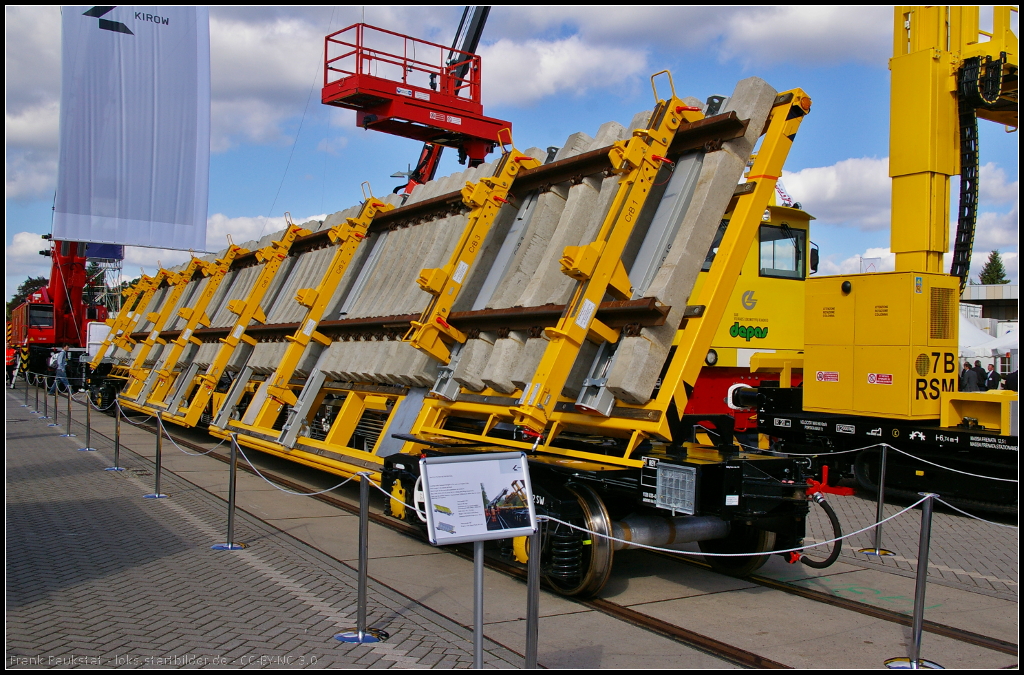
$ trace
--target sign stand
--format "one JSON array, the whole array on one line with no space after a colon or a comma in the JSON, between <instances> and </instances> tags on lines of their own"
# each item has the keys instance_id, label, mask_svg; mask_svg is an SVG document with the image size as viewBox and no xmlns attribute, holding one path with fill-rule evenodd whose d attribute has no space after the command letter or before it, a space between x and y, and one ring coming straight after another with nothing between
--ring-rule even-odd
<instances>
[{"instance_id":1,"label":"sign stand","mask_svg":"<svg viewBox=\"0 0 1024 675\"><path fill-rule=\"evenodd\" d=\"M531 547L529 580L539 586L540 545L533 497L526 455L522 451L429 457L420 460L420 473L423 483L429 541L433 546L472 542L474 547L474 668L483 669L483 630L484 608L483 597L484 541L525 536L531 537ZM536 616L539 593L531 586L528 597L528 610L532 610L534 621L527 621L527 664L536 663Z\"/></svg>"}]
</instances>

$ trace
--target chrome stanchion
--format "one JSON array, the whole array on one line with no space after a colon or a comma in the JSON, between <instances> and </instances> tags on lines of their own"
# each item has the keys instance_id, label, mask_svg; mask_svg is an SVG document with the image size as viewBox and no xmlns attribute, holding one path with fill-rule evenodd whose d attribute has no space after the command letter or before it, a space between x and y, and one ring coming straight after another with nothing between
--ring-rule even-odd
<instances>
[{"instance_id":1,"label":"chrome stanchion","mask_svg":"<svg viewBox=\"0 0 1024 675\"><path fill-rule=\"evenodd\" d=\"M46 426L50 427L58 427L59 414L58 397L58 384L55 378L54 387L54 402L53 406L54 410L53 421ZM44 413L48 412L47 408L44 405ZM44 403L47 401L44 395Z\"/></svg>"},{"instance_id":2,"label":"chrome stanchion","mask_svg":"<svg viewBox=\"0 0 1024 675\"><path fill-rule=\"evenodd\" d=\"M85 404L86 414L86 426L85 447L79 449L81 451L95 451L96 449L91 446L91 412L92 402L90 397L90 393L86 390L86 400Z\"/></svg>"},{"instance_id":3,"label":"chrome stanchion","mask_svg":"<svg viewBox=\"0 0 1024 675\"><path fill-rule=\"evenodd\" d=\"M35 395L35 403L34 408L31 412L38 415L39 413L38 409L39 405L39 394L38 377L36 378Z\"/></svg>"},{"instance_id":4,"label":"chrome stanchion","mask_svg":"<svg viewBox=\"0 0 1024 675\"><path fill-rule=\"evenodd\" d=\"M883 510L886 472L887 462L887 445L881 445L880 468L876 513L876 523L874 531L874 546L870 548L863 548L858 550L858 552L869 555L882 556L891 556L896 555L891 551L881 548L882 536L882 522L884 515Z\"/></svg>"},{"instance_id":5,"label":"chrome stanchion","mask_svg":"<svg viewBox=\"0 0 1024 675\"><path fill-rule=\"evenodd\" d=\"M931 525L934 499L937 495L930 493L920 493L926 498L922 504L922 509L917 572L916 576L912 632L911 656L889 659L884 662L887 668L894 669L944 669L941 665L920 658L923 629L923 618L927 577Z\"/></svg>"},{"instance_id":6,"label":"chrome stanchion","mask_svg":"<svg viewBox=\"0 0 1024 675\"><path fill-rule=\"evenodd\" d=\"M145 495L144 498L153 499L166 498L168 495L160 493L161 481L162 455L162 440L163 434L162 415L162 411L156 412L157 424L156 446L155 457L155 488L154 493Z\"/></svg>"},{"instance_id":7,"label":"chrome stanchion","mask_svg":"<svg viewBox=\"0 0 1024 675\"><path fill-rule=\"evenodd\" d=\"M357 593L357 625L355 631L347 631L333 636L339 641L351 643L371 643L382 642L388 638L388 634L384 630L368 628L366 624L367 618L368 536L369 493L370 487L370 474L366 472L360 472L356 474L360 479L360 505L358 570Z\"/></svg>"},{"instance_id":8,"label":"chrome stanchion","mask_svg":"<svg viewBox=\"0 0 1024 675\"><path fill-rule=\"evenodd\" d=\"M539 619L540 584L540 563L542 546L540 528L538 527L537 531L529 537L529 552L527 576L527 604L525 665L526 669L536 669L538 665Z\"/></svg>"},{"instance_id":9,"label":"chrome stanchion","mask_svg":"<svg viewBox=\"0 0 1024 675\"><path fill-rule=\"evenodd\" d=\"M24 390L24 403L19 407L28 407L28 391L29 387L27 370L24 374L25 382L26 384Z\"/></svg>"},{"instance_id":10,"label":"chrome stanchion","mask_svg":"<svg viewBox=\"0 0 1024 675\"><path fill-rule=\"evenodd\" d=\"M114 448L114 466L105 468L105 471L122 471L125 469L119 465L120 439L121 420L120 407L117 401L115 393L115 397L113 404L115 411L115 425Z\"/></svg>"},{"instance_id":11,"label":"chrome stanchion","mask_svg":"<svg viewBox=\"0 0 1024 675\"><path fill-rule=\"evenodd\" d=\"M234 517L236 497L236 479L238 446L236 433L231 433L230 461L229 472L228 505L227 542L222 544L216 544L211 547L214 550L239 550L247 548L247 544L234 542Z\"/></svg>"},{"instance_id":12,"label":"chrome stanchion","mask_svg":"<svg viewBox=\"0 0 1024 675\"><path fill-rule=\"evenodd\" d=\"M75 437L75 434L71 433L72 421L72 412L71 408L72 402L72 390L70 385L67 392L67 406L66 429L66 433L61 435L61 437Z\"/></svg>"},{"instance_id":13,"label":"chrome stanchion","mask_svg":"<svg viewBox=\"0 0 1024 675\"><path fill-rule=\"evenodd\" d=\"M484 583L484 541L474 541L474 608L473 669L483 669L483 626L484 604L483 599Z\"/></svg>"}]
</instances>

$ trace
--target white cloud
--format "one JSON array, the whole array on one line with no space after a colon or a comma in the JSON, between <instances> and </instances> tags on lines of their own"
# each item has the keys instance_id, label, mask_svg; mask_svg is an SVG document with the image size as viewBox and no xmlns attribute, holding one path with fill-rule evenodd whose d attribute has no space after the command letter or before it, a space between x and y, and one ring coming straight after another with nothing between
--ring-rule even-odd
<instances>
[{"instance_id":1,"label":"white cloud","mask_svg":"<svg viewBox=\"0 0 1024 675\"><path fill-rule=\"evenodd\" d=\"M737 8L731 13L721 38L720 53L724 59L736 59L747 65L790 63L801 65L857 61L878 66L885 64L892 53L892 9L886 6L785 6L783 7Z\"/></svg>"},{"instance_id":2,"label":"white cloud","mask_svg":"<svg viewBox=\"0 0 1024 675\"><path fill-rule=\"evenodd\" d=\"M585 43L579 36L572 36L565 39L553 41L529 40L522 42L502 39L479 50L484 63L483 100L490 104L526 105L557 93L580 94L591 88L617 85L649 69L643 52L619 48L603 48Z\"/></svg>"},{"instance_id":3,"label":"white cloud","mask_svg":"<svg viewBox=\"0 0 1024 675\"><path fill-rule=\"evenodd\" d=\"M784 172L782 179L789 194L817 219L819 224L852 226L865 230L879 230L888 228L890 220L891 198L891 180L888 175L888 158L850 158L830 166L806 168L796 172Z\"/></svg>"},{"instance_id":4,"label":"white cloud","mask_svg":"<svg viewBox=\"0 0 1024 675\"><path fill-rule=\"evenodd\" d=\"M895 270L895 256L887 246L878 248L868 248L862 253L853 255L838 261L834 260L837 256L833 255L822 258L819 264L819 275L855 274L863 272L886 272Z\"/></svg>"},{"instance_id":5,"label":"white cloud","mask_svg":"<svg viewBox=\"0 0 1024 675\"><path fill-rule=\"evenodd\" d=\"M983 203L998 204L1017 202L1019 198L1019 181L1008 182L1006 172L995 163L989 162L980 167L979 197Z\"/></svg>"}]
</instances>

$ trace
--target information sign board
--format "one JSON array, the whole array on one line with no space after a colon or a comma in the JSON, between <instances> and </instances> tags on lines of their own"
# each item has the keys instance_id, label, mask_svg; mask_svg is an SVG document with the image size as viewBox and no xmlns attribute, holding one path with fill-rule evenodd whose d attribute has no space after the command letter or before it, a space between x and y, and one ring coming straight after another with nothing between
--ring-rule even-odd
<instances>
[{"instance_id":1,"label":"information sign board","mask_svg":"<svg viewBox=\"0 0 1024 675\"><path fill-rule=\"evenodd\" d=\"M429 542L435 546L532 535L536 530L536 515L526 456L520 452L506 452L424 458L420 460L420 471L423 481Z\"/></svg>"}]
</instances>

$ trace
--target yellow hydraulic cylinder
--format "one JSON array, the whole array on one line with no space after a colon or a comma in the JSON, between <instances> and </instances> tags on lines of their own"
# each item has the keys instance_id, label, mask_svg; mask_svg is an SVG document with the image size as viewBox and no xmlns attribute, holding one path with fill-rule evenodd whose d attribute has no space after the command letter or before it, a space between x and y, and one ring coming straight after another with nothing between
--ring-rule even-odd
<instances>
[{"instance_id":1,"label":"yellow hydraulic cylinder","mask_svg":"<svg viewBox=\"0 0 1024 675\"><path fill-rule=\"evenodd\" d=\"M172 375L184 348L190 343L202 344L192 335L198 326L210 326L210 319L206 312L207 306L214 296L235 258L250 251L232 243L223 257L206 266L204 273L210 277L202 293L191 308L179 308L178 315L186 320L186 324L178 338L172 341L170 352L163 360L157 375L158 380L147 402L158 406L163 403L174 381Z\"/></svg>"},{"instance_id":2,"label":"yellow hydraulic cylinder","mask_svg":"<svg viewBox=\"0 0 1024 675\"><path fill-rule=\"evenodd\" d=\"M165 419L180 425L191 427L198 422L207 404L210 400L235 348L242 341L255 346L256 340L245 333L251 321L262 323L266 321L266 315L260 306L273 278L288 255L292 245L297 237L309 235L310 231L290 223L279 241L273 241L270 245L256 251L256 259L264 264L247 298L233 300L228 303L228 310L237 315L238 319L225 338L220 338L221 345L206 372L196 377L195 381L184 386L195 386L197 390L184 413L173 411Z\"/></svg>"},{"instance_id":3,"label":"yellow hydraulic cylinder","mask_svg":"<svg viewBox=\"0 0 1024 675\"><path fill-rule=\"evenodd\" d=\"M414 321L403 340L446 365L451 359L450 344L466 342L466 335L448 322L451 309L459 294L463 282L482 248L487 235L502 205L508 203L507 196L520 170L533 168L541 164L537 160L518 151L514 146L502 156L492 177L486 177L475 183L467 182L462 190L463 202L472 209L462 234L446 265L442 268L422 269L417 284L432 297L418 321Z\"/></svg>"},{"instance_id":4,"label":"yellow hydraulic cylinder","mask_svg":"<svg viewBox=\"0 0 1024 675\"><path fill-rule=\"evenodd\" d=\"M316 288L299 289L294 300L308 309L294 334L286 337L289 342L280 364L266 384L268 396L253 424L255 428L270 429L284 404L295 405L297 395L287 386L310 341L315 341L325 346L329 345L331 340L316 330L358 247L365 237L372 220L377 214L390 211L393 206L371 196L364 203L358 216L346 220L328 231L328 236L336 245L335 254Z\"/></svg>"},{"instance_id":5,"label":"yellow hydraulic cylinder","mask_svg":"<svg viewBox=\"0 0 1024 675\"><path fill-rule=\"evenodd\" d=\"M515 423L542 433L585 339L598 343L618 341L619 330L611 328L595 318L596 310L607 293L620 300L631 298L632 286L621 261L623 251L670 145L681 123L703 119L702 113L685 105L673 92L668 101L660 100L651 117L649 128L636 130L628 141L617 142L609 153L613 170L622 176L617 193L596 239L588 245L566 247L561 261L562 272L578 281L573 295L556 327L544 330L550 341L530 383L523 393L518 406L512 409Z\"/></svg>"},{"instance_id":6,"label":"yellow hydraulic cylinder","mask_svg":"<svg viewBox=\"0 0 1024 675\"><path fill-rule=\"evenodd\" d=\"M666 410L673 397L678 411L685 411L689 392L693 390L716 332L724 316L751 242L755 240L762 216L767 208L796 134L805 115L810 111L811 100L802 89L794 89L779 96L769 118L766 134L747 177L748 182L756 183L753 192L739 197L731 219L707 276L695 297L691 297L688 304L704 307L702 312L687 318L686 324L677 338L676 351L663 380L656 402L659 410Z\"/></svg>"},{"instance_id":7,"label":"yellow hydraulic cylinder","mask_svg":"<svg viewBox=\"0 0 1024 675\"><path fill-rule=\"evenodd\" d=\"M150 277L144 274L137 283L121 292L126 297L116 317L107 319L106 323L110 326L110 331L99 347L96 355L88 366L92 369L96 369L101 363L111 345L124 343L127 351L131 347L130 342L125 341L122 336L129 335L147 307L153 295L164 278L163 273L158 273L156 277Z\"/></svg>"},{"instance_id":8,"label":"yellow hydraulic cylinder","mask_svg":"<svg viewBox=\"0 0 1024 675\"><path fill-rule=\"evenodd\" d=\"M206 263L200 259L193 257L184 271L178 274L168 273L168 281L172 288L171 292L166 295L163 306L159 312L151 312L147 318L154 324L149 334L142 343L139 353L129 368L130 379L128 384L122 392L122 396L127 399L132 399L136 398L144 385L149 371L143 367L146 359L153 346L158 342L165 344L160 334L170 317L172 310L196 272L205 269Z\"/></svg>"}]
</instances>

